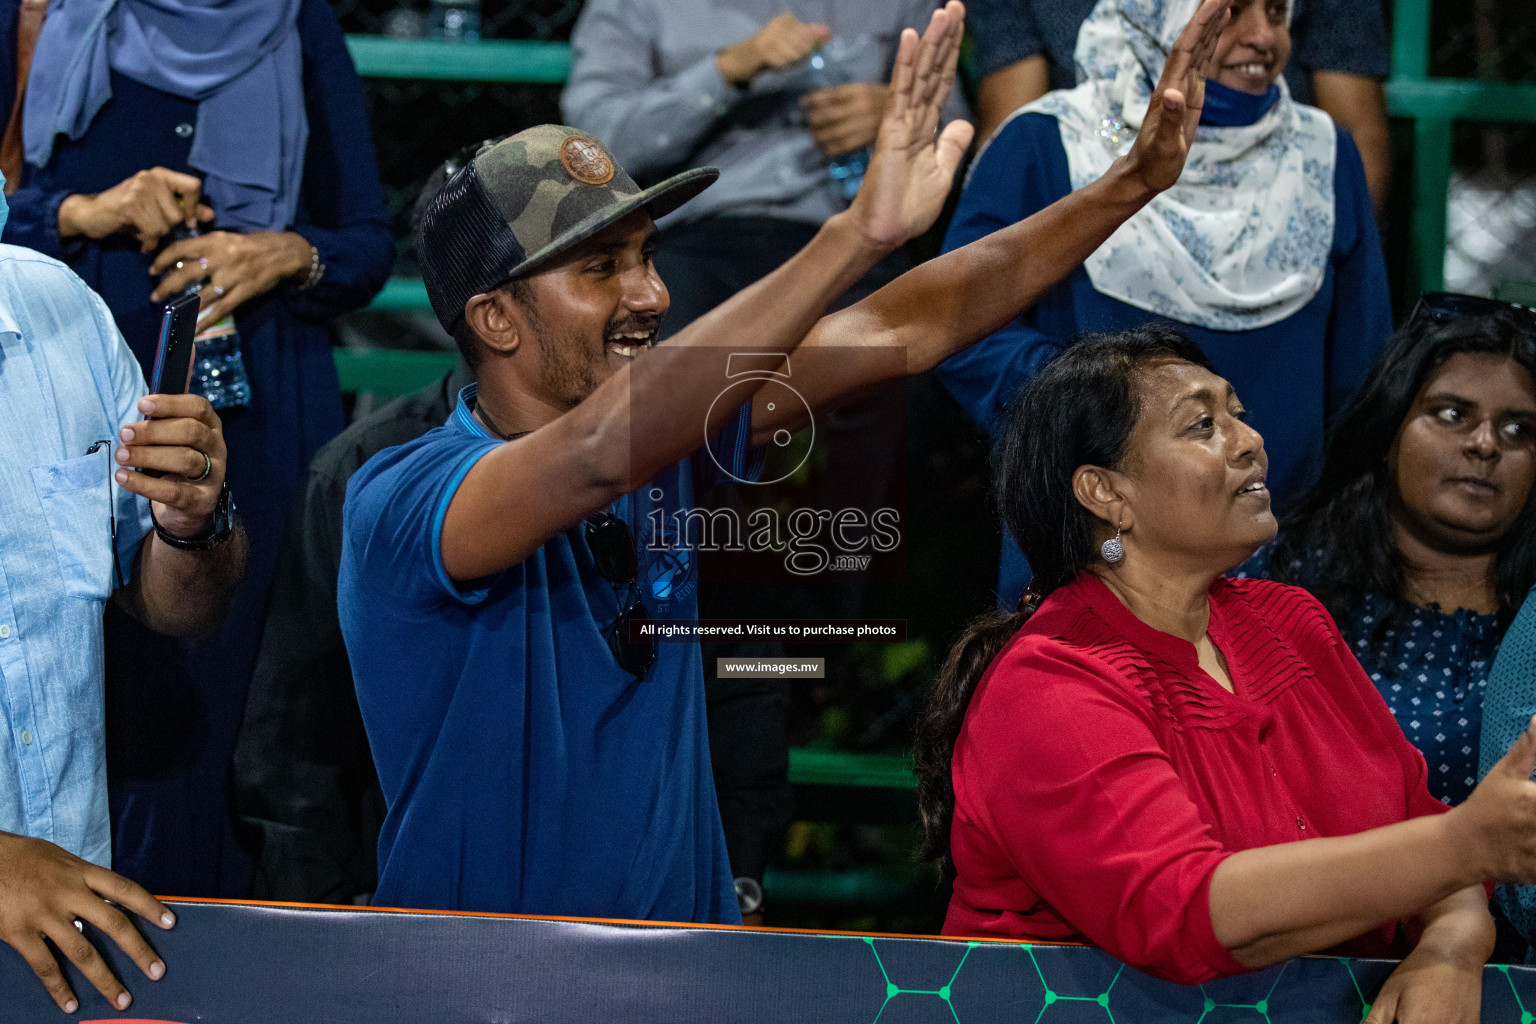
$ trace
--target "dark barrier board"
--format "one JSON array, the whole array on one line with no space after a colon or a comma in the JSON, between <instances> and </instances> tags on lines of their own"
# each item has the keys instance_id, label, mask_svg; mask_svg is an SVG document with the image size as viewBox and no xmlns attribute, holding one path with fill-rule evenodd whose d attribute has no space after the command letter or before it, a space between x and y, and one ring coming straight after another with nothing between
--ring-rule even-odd
<instances>
[{"instance_id":1,"label":"dark barrier board","mask_svg":"<svg viewBox=\"0 0 1536 1024\"><path fill-rule=\"evenodd\" d=\"M1306 957L1250 975L1190 988L1157 981L1092 948L1015 943L765 931L261 905L175 902L180 921L174 931L151 936L169 967L162 982L150 982L112 946L106 954L136 996L131 1009L118 1013L71 971L82 1010L68 1017L56 1008L16 954L0 946L0 1021L10 1024L133 1022L139 1024L451 1024L679 1022L826 1022L830 1024L975 1024L1004 1021L1049 1024L1356 1024L1393 963ZM1536 1003L1536 969L1490 967L1484 972L1484 1021L1531 1024Z\"/></svg>"}]
</instances>

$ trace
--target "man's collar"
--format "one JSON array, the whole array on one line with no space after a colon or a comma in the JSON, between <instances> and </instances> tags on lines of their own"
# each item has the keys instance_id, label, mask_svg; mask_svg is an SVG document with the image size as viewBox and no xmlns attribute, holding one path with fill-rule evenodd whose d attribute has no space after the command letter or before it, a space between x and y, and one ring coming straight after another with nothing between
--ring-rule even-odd
<instances>
[{"instance_id":1,"label":"man's collar","mask_svg":"<svg viewBox=\"0 0 1536 1024\"><path fill-rule=\"evenodd\" d=\"M460 391L452 418L460 428L474 436L492 440L499 440L484 427L474 415L474 409L477 403L478 384L473 382L465 385Z\"/></svg>"},{"instance_id":2,"label":"man's collar","mask_svg":"<svg viewBox=\"0 0 1536 1024\"><path fill-rule=\"evenodd\" d=\"M474 414L478 404L478 383L471 383L464 386L459 393L459 400L454 412L453 417L463 429L475 436L497 441L512 441L527 435L530 431L516 432L503 436L491 429L488 422L484 422Z\"/></svg>"}]
</instances>

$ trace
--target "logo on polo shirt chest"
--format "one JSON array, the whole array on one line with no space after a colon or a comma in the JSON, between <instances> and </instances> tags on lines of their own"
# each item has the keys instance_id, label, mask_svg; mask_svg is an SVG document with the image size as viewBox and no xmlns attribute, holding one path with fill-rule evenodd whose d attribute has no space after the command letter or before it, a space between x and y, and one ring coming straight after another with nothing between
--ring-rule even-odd
<instances>
[{"instance_id":1,"label":"logo on polo shirt chest","mask_svg":"<svg viewBox=\"0 0 1536 1024\"><path fill-rule=\"evenodd\" d=\"M570 176L580 182L591 185L605 184L614 177L615 169L613 163L601 146L593 139L579 135L566 138L560 147L559 156L562 165Z\"/></svg>"},{"instance_id":2,"label":"logo on polo shirt chest","mask_svg":"<svg viewBox=\"0 0 1536 1024\"><path fill-rule=\"evenodd\" d=\"M696 562L693 552L685 545L668 545L658 531L659 516L652 514L643 517L638 525L642 538L638 551L641 581L659 611L664 610L671 602L688 598L697 589ZM651 499L657 502L659 509L663 494L662 488L652 488Z\"/></svg>"}]
</instances>

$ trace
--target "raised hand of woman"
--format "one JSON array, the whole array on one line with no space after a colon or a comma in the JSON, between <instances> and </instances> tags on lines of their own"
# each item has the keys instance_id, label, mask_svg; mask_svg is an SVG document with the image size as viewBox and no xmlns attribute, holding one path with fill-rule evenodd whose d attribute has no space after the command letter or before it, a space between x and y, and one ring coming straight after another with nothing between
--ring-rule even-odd
<instances>
[{"instance_id":1,"label":"raised hand of woman","mask_svg":"<svg viewBox=\"0 0 1536 1024\"><path fill-rule=\"evenodd\" d=\"M922 233L937 219L952 184L954 173L974 131L967 121L953 121L938 133L942 104L953 85L963 27L964 7L958 0L952 0L934 12L920 41L912 28L903 30L894 69L889 102L874 143L871 162L850 212L866 237L880 246L895 247Z\"/></svg>"},{"instance_id":2,"label":"raised hand of woman","mask_svg":"<svg viewBox=\"0 0 1536 1024\"><path fill-rule=\"evenodd\" d=\"M285 280L308 275L312 264L310 244L300 235L290 232L258 232L247 234L216 231L168 245L152 265L152 274L164 275L150 297L159 303L197 281L202 281L200 321L212 322L233 311L243 303L263 294Z\"/></svg>"},{"instance_id":3,"label":"raised hand of woman","mask_svg":"<svg viewBox=\"0 0 1536 1024\"><path fill-rule=\"evenodd\" d=\"M1204 0L1173 46L1128 158L1141 181L1152 191L1160 192L1172 186L1182 172L1199 120L1204 101L1205 81L1211 69L1218 39L1229 17L1229 0Z\"/></svg>"}]
</instances>

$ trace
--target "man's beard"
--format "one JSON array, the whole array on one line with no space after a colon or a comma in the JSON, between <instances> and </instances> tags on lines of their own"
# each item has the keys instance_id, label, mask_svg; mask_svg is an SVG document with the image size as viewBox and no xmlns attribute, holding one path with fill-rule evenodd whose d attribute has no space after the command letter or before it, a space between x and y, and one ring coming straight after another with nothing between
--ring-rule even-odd
<instances>
[{"instance_id":1,"label":"man's beard","mask_svg":"<svg viewBox=\"0 0 1536 1024\"><path fill-rule=\"evenodd\" d=\"M573 407L592 393L616 371L609 364L606 339L618 329L630 327L648 330L659 326L659 318L648 315L626 317L606 323L597 344L596 358L584 360L579 356L588 349L588 343L574 334L556 335L531 302L523 307L531 328L540 339L540 372L549 391Z\"/></svg>"},{"instance_id":2,"label":"man's beard","mask_svg":"<svg viewBox=\"0 0 1536 1024\"><path fill-rule=\"evenodd\" d=\"M587 344L584 340L570 334L557 337L532 303L525 305L524 312L531 328L540 340L539 353L540 373L549 392L563 400L569 406L574 406L593 392L608 376L606 361L606 347L600 340L597 362L579 358Z\"/></svg>"}]
</instances>

